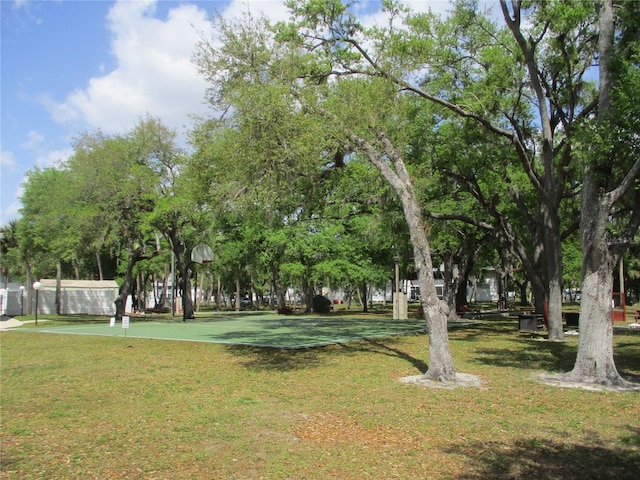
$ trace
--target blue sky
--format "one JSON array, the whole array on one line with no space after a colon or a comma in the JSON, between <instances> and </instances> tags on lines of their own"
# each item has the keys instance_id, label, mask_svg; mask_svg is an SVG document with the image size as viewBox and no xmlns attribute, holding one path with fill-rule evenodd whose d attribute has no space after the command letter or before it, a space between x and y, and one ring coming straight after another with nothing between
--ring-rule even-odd
<instances>
[{"instance_id":1,"label":"blue sky","mask_svg":"<svg viewBox=\"0 0 640 480\"><path fill-rule=\"evenodd\" d=\"M235 17L250 8L253 14L262 11L272 19L287 19L283 0L209 0L203 1L135 0L117 1L95 0L1 0L1 90L0 226L19 216L21 184L30 169L48 167L67 159L72 152L72 140L83 132L101 130L106 133L123 133L131 129L139 119L148 114L160 117L163 122L183 134L193 125L193 118L214 113L204 103L206 84L190 61L201 32L211 37L209 17L216 12L226 17ZM418 1L410 0L411 7L423 8L427 5L439 10L448 8L447 0ZM374 18L378 2L372 1L363 9Z\"/></svg>"}]
</instances>

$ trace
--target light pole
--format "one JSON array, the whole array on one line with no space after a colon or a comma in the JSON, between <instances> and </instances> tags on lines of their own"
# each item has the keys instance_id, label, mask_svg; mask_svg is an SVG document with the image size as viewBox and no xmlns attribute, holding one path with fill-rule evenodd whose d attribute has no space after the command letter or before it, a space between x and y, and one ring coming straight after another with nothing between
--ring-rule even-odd
<instances>
[{"instance_id":1,"label":"light pole","mask_svg":"<svg viewBox=\"0 0 640 480\"><path fill-rule=\"evenodd\" d=\"M38 319L38 310L39 290L40 290L42 286L41 282L37 281L35 282L34 282L32 286L36 293L35 306L35 324L37 327Z\"/></svg>"},{"instance_id":2,"label":"light pole","mask_svg":"<svg viewBox=\"0 0 640 480\"><path fill-rule=\"evenodd\" d=\"M21 316L25 315L24 314L24 296L25 288L24 286L20 286L19 288L21 292Z\"/></svg>"},{"instance_id":3,"label":"light pole","mask_svg":"<svg viewBox=\"0 0 640 480\"><path fill-rule=\"evenodd\" d=\"M171 312L172 318L175 314L175 282L176 278L175 271L175 254L172 248L171 257Z\"/></svg>"}]
</instances>

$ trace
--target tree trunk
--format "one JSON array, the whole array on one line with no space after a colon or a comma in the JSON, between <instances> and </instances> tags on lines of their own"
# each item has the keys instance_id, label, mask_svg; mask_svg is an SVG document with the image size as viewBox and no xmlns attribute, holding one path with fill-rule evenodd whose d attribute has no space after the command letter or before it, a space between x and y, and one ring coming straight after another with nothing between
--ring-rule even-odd
<instances>
[{"instance_id":1,"label":"tree trunk","mask_svg":"<svg viewBox=\"0 0 640 480\"><path fill-rule=\"evenodd\" d=\"M562 322L562 278L563 270L560 229L560 220L557 213L550 213L546 216L545 225L544 250L546 261L546 268L548 284L546 297L543 301L543 311L547 316L549 332L549 341L564 341L564 332Z\"/></svg>"},{"instance_id":2,"label":"tree trunk","mask_svg":"<svg viewBox=\"0 0 640 480\"><path fill-rule=\"evenodd\" d=\"M528 281L525 277L522 281L512 276L512 280L515 286L515 289L518 290L519 305L523 306L527 304L527 291Z\"/></svg>"},{"instance_id":3,"label":"tree trunk","mask_svg":"<svg viewBox=\"0 0 640 480\"><path fill-rule=\"evenodd\" d=\"M609 193L603 187L604 180L597 173L597 166L606 166L605 154L596 147L590 151L592 158L588 159L584 172L581 219L581 241L583 254L582 269L582 293L579 325L580 335L575 367L563 377L568 381L609 385L629 385L617 371L613 356L613 331L611 318L614 269L624 250L622 244L609 238L609 219L612 206L634 183L640 169L640 159L636 162L621 184ZM610 68L614 34L614 17L612 0L602 0L599 5L599 22L600 26L599 43L600 93L598 107L598 122L601 126L612 115L610 94L613 87ZM628 232L631 239L637 230L637 224Z\"/></svg>"},{"instance_id":4,"label":"tree trunk","mask_svg":"<svg viewBox=\"0 0 640 480\"><path fill-rule=\"evenodd\" d=\"M205 298L207 293L205 290L205 284L206 274L202 272L199 279L198 286L196 292L197 296L196 311L199 312L202 306L202 304ZM208 290L208 285L207 288Z\"/></svg>"},{"instance_id":5,"label":"tree trunk","mask_svg":"<svg viewBox=\"0 0 640 480\"><path fill-rule=\"evenodd\" d=\"M103 273L102 264L100 256L100 253L97 249L95 253L96 257L96 262L98 270L99 278L100 281L104 280Z\"/></svg>"},{"instance_id":6,"label":"tree trunk","mask_svg":"<svg viewBox=\"0 0 640 480\"><path fill-rule=\"evenodd\" d=\"M311 276L306 274L302 280L302 290L304 299L305 307L305 313L311 313L312 309L312 300L314 293L311 284L308 279Z\"/></svg>"},{"instance_id":7,"label":"tree trunk","mask_svg":"<svg viewBox=\"0 0 640 480\"><path fill-rule=\"evenodd\" d=\"M140 282L138 288L138 308L144 313L146 310L148 301L146 283L147 285L147 278L148 278L146 273L140 272Z\"/></svg>"},{"instance_id":8,"label":"tree trunk","mask_svg":"<svg viewBox=\"0 0 640 480\"><path fill-rule=\"evenodd\" d=\"M183 320L195 318L193 305L191 284L189 271L185 264L181 273L183 281L182 303L183 311Z\"/></svg>"},{"instance_id":9,"label":"tree trunk","mask_svg":"<svg viewBox=\"0 0 640 480\"><path fill-rule=\"evenodd\" d=\"M32 303L32 294L33 290L32 285L33 284L32 277L32 271L31 266L27 260L24 263L26 275L26 291L27 293L25 315L31 315L33 310Z\"/></svg>"},{"instance_id":10,"label":"tree trunk","mask_svg":"<svg viewBox=\"0 0 640 480\"><path fill-rule=\"evenodd\" d=\"M252 311L257 309L256 305L258 304L258 294L254 283L252 279L250 286L250 297L251 307Z\"/></svg>"},{"instance_id":11,"label":"tree trunk","mask_svg":"<svg viewBox=\"0 0 640 480\"><path fill-rule=\"evenodd\" d=\"M284 308L286 305L286 291L282 285L279 277L277 265L275 263L271 265L272 282L273 288L271 295L272 300L271 302L271 306L274 307L273 302L274 292L275 290L275 296L277 300L277 308Z\"/></svg>"},{"instance_id":12,"label":"tree trunk","mask_svg":"<svg viewBox=\"0 0 640 480\"><path fill-rule=\"evenodd\" d=\"M75 280L80 280L80 273L79 269L78 260L75 258L73 258L72 261L72 265L75 277Z\"/></svg>"},{"instance_id":13,"label":"tree trunk","mask_svg":"<svg viewBox=\"0 0 640 480\"><path fill-rule=\"evenodd\" d=\"M141 272L138 272L135 276L134 282L134 286L132 296L132 313L138 312L140 310L141 298Z\"/></svg>"},{"instance_id":14,"label":"tree trunk","mask_svg":"<svg viewBox=\"0 0 640 480\"><path fill-rule=\"evenodd\" d=\"M498 274L498 297L497 310L500 312L506 310L506 301L508 293L507 286L507 274L504 263L503 264L501 270L496 270Z\"/></svg>"},{"instance_id":15,"label":"tree trunk","mask_svg":"<svg viewBox=\"0 0 640 480\"><path fill-rule=\"evenodd\" d=\"M241 307L241 303L240 294L241 294L240 289L240 280L238 276L236 276L235 279L235 309L236 311L240 311Z\"/></svg>"},{"instance_id":16,"label":"tree trunk","mask_svg":"<svg viewBox=\"0 0 640 480\"><path fill-rule=\"evenodd\" d=\"M458 267L461 272L456 294L456 306L468 306L469 300L467 294L467 288L469 284L469 279L475 267L476 258L479 253L486 238L486 237L479 241L470 243L465 249L459 260Z\"/></svg>"},{"instance_id":17,"label":"tree trunk","mask_svg":"<svg viewBox=\"0 0 640 480\"><path fill-rule=\"evenodd\" d=\"M134 240L129 240L129 249L127 261L127 269L126 267L124 282L120 290L120 295L115 299L116 311L115 317L116 321L120 321L124 315L125 311L127 297L131 292L134 281L133 276L133 268L140 257L142 250L134 248Z\"/></svg>"},{"instance_id":18,"label":"tree trunk","mask_svg":"<svg viewBox=\"0 0 640 480\"><path fill-rule=\"evenodd\" d=\"M367 283L366 281L362 281L359 290L361 297L361 302L363 310L363 313L368 313L368 292Z\"/></svg>"},{"instance_id":19,"label":"tree trunk","mask_svg":"<svg viewBox=\"0 0 640 480\"><path fill-rule=\"evenodd\" d=\"M597 259L596 251L608 257L607 246L604 242L594 239L586 243L592 243L589 249L595 251L585 259L586 269L583 275L579 327L580 334L577 358L573 370L567 374L566 378L571 381L609 385L620 385L626 383L620 376L616 368L613 356L613 330L611 318L611 302L613 287L613 265L610 258ZM592 242L600 243L595 246Z\"/></svg>"},{"instance_id":20,"label":"tree trunk","mask_svg":"<svg viewBox=\"0 0 640 480\"><path fill-rule=\"evenodd\" d=\"M458 290L461 278L459 265L457 264L453 255L449 254L444 256L444 262L445 268L443 274L444 285L443 288L443 301L447 304L449 313L448 320L454 321L459 319L458 315L457 315L456 302Z\"/></svg>"},{"instance_id":21,"label":"tree trunk","mask_svg":"<svg viewBox=\"0 0 640 480\"><path fill-rule=\"evenodd\" d=\"M629 385L619 374L615 365L613 354L612 301L613 285L613 276L618 257L611 252L607 232L611 205L606 194L591 180L593 173L587 170L584 183L581 222L583 258L582 287L579 326L580 336L576 361L573 369L565 375L565 379L572 382L591 383L612 386Z\"/></svg>"},{"instance_id":22,"label":"tree trunk","mask_svg":"<svg viewBox=\"0 0 640 480\"><path fill-rule=\"evenodd\" d=\"M358 302L359 302L361 307L363 307L364 304L363 303L361 292L360 286L356 288L356 293L358 298Z\"/></svg>"},{"instance_id":23,"label":"tree trunk","mask_svg":"<svg viewBox=\"0 0 640 480\"><path fill-rule=\"evenodd\" d=\"M179 238L176 230L170 230L167 235L169 241L173 252L175 256L176 265L182 282L182 295L183 321L194 318L193 302L192 301L190 279L186 253L186 246Z\"/></svg>"},{"instance_id":24,"label":"tree trunk","mask_svg":"<svg viewBox=\"0 0 640 480\"><path fill-rule=\"evenodd\" d=\"M167 269L165 269L165 275L164 273L162 284L163 282L162 292L159 297L161 301L159 303L162 310L167 303L167 298L169 298L169 308L171 311L173 307L170 303L172 301L171 296L169 293L169 284L168 286L170 276L170 272L167 272ZM172 291L174 288L174 280L175 279L171 278L171 285ZM156 304L158 303L156 300Z\"/></svg>"},{"instance_id":25,"label":"tree trunk","mask_svg":"<svg viewBox=\"0 0 640 480\"><path fill-rule=\"evenodd\" d=\"M532 296L531 302L533 305L536 312L540 313L544 311L544 305L546 293L546 289L542 285L532 282L531 288L531 292Z\"/></svg>"},{"instance_id":26,"label":"tree trunk","mask_svg":"<svg viewBox=\"0 0 640 480\"><path fill-rule=\"evenodd\" d=\"M232 301L232 297L229 293L228 295L225 289L224 292L223 292L225 305L227 310L231 310L233 308Z\"/></svg>"},{"instance_id":27,"label":"tree trunk","mask_svg":"<svg viewBox=\"0 0 640 480\"><path fill-rule=\"evenodd\" d=\"M219 275L216 275L216 280L215 301L215 307L216 311L219 311L221 306L222 290L221 280Z\"/></svg>"},{"instance_id":28,"label":"tree trunk","mask_svg":"<svg viewBox=\"0 0 640 480\"><path fill-rule=\"evenodd\" d=\"M530 176L537 187L541 211L541 229L544 247L546 280L545 295L543 301L543 311L547 317L549 329L549 340L556 341L564 340L564 333L562 327L562 263L560 219L558 213L559 203L562 198L564 186L555 167L556 148L552 113L549 108L548 92L541 80L543 76L536 62L536 51L537 43L527 39L521 28L521 4L512 3L513 18L509 13L506 2L502 1L501 6L506 24L513 34L524 56L524 61L529 73L530 86L535 94L540 126L540 158L543 168L543 172L539 180ZM530 158L527 163L532 163Z\"/></svg>"},{"instance_id":29,"label":"tree trunk","mask_svg":"<svg viewBox=\"0 0 640 480\"><path fill-rule=\"evenodd\" d=\"M459 282L455 298L456 306L465 307L463 306L468 305L467 292L468 281L467 278L469 277L464 277L463 281Z\"/></svg>"},{"instance_id":30,"label":"tree trunk","mask_svg":"<svg viewBox=\"0 0 640 480\"><path fill-rule=\"evenodd\" d=\"M438 299L436 289L429 243L427 235L427 228L424 222L421 208L415 193L411 180L401 156L386 137L382 133L379 137L384 153L380 153L369 143L365 140L354 136L352 140L378 169L397 194L402 204L405 219L407 223L413 248L414 258L421 295L421 302L429 333L429 366L424 378L446 382L452 382L456 379L454 366L449 344L447 326L448 309L445 304ZM391 160L394 170L388 165L387 159Z\"/></svg>"}]
</instances>

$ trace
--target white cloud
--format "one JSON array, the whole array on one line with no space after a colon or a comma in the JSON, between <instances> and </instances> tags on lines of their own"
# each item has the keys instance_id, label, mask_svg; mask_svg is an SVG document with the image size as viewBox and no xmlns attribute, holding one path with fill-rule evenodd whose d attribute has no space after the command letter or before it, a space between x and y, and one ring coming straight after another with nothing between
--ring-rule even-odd
<instances>
[{"instance_id":1,"label":"white cloud","mask_svg":"<svg viewBox=\"0 0 640 480\"><path fill-rule=\"evenodd\" d=\"M224 11L218 12L225 18L234 18L239 17L248 11L254 16L257 16L262 13L272 21L283 21L289 19L289 12L285 5L285 0L233 0Z\"/></svg>"},{"instance_id":2,"label":"white cloud","mask_svg":"<svg viewBox=\"0 0 640 480\"><path fill-rule=\"evenodd\" d=\"M13 197L9 196L3 196L2 202L0 206L0 225L4 225L8 222L19 217L19 211L22 206L20 200L24 190L21 183L20 186L17 188ZM5 152L2 152L2 158L4 163Z\"/></svg>"},{"instance_id":3,"label":"white cloud","mask_svg":"<svg viewBox=\"0 0 640 480\"><path fill-rule=\"evenodd\" d=\"M455 6L455 0L399 0L400 3L409 8L411 12L418 13L430 11L444 19L450 15ZM387 25L389 18L388 14L380 12L380 0L363 0L360 5L357 11L361 23L367 26L380 26ZM493 21L502 22L502 15L498 0L479 0L478 5L480 11L487 10L491 12L490 17Z\"/></svg>"},{"instance_id":4,"label":"white cloud","mask_svg":"<svg viewBox=\"0 0 640 480\"><path fill-rule=\"evenodd\" d=\"M106 133L121 133L133 127L139 119L148 114L160 117L163 122L181 132L190 127L192 116L204 116L211 112L205 102L205 94L208 84L198 72L192 61L196 46L202 37L212 38L212 28L209 19L216 12L206 11L195 4L184 4L170 10L166 19L154 18L156 0L139 1L119 1L109 11L107 22L111 37L111 49L116 61L116 68L103 75L91 78L84 89L74 91L60 104L45 97L41 100L57 123L75 124L81 129L100 129ZM282 1L254 1L233 1L220 14L226 17L239 15L249 7L253 14L262 11L272 19L283 19L289 17Z\"/></svg>"},{"instance_id":5,"label":"white cloud","mask_svg":"<svg viewBox=\"0 0 640 480\"><path fill-rule=\"evenodd\" d=\"M17 194L15 199L11 201L8 205L2 205L0 212L1 224L3 225L8 222L19 217L19 211L22 206L19 198L22 194L22 187Z\"/></svg>"},{"instance_id":6,"label":"white cloud","mask_svg":"<svg viewBox=\"0 0 640 480\"><path fill-rule=\"evenodd\" d=\"M0 153L0 167L10 170L14 169L17 165L15 157L13 153L9 151L2 150Z\"/></svg>"},{"instance_id":7,"label":"white cloud","mask_svg":"<svg viewBox=\"0 0 640 480\"><path fill-rule=\"evenodd\" d=\"M27 6L28 2L27 0L15 0L14 3L13 8L15 9L19 9Z\"/></svg>"},{"instance_id":8,"label":"white cloud","mask_svg":"<svg viewBox=\"0 0 640 480\"><path fill-rule=\"evenodd\" d=\"M182 4L170 10L166 18L154 18L157 0L124 1L117 1L111 8L107 17L111 49L116 67L88 80L86 87L69 93L63 102L57 102L43 95L40 100L57 123L64 124L77 130L100 129L106 133L121 133L131 128L146 114L160 117L162 121L182 133L190 127L194 116L206 116L213 113L205 102L205 94L208 84L198 73L192 61L197 43L204 37L211 40L213 35L210 17L219 14L226 18L237 18L248 10L254 15L264 14L273 21L288 19L289 15L283 0L233 0L218 12L204 10L202 6L210 3ZM403 0L415 11L429 7L441 13L451 7L451 2L444 0ZM359 11L366 19L365 24L386 23L377 9L379 2L363 2ZM98 65L104 70L105 61Z\"/></svg>"},{"instance_id":9,"label":"white cloud","mask_svg":"<svg viewBox=\"0 0 640 480\"><path fill-rule=\"evenodd\" d=\"M69 159L73 152L73 150L70 146L69 148L58 150L49 150L43 153L36 158L36 166L42 168L47 168L56 165Z\"/></svg>"},{"instance_id":10,"label":"white cloud","mask_svg":"<svg viewBox=\"0 0 640 480\"><path fill-rule=\"evenodd\" d=\"M360 21L363 25L371 27L375 25L380 26L387 25L389 20L389 14L381 11L380 0L366 0L356 5L356 13ZM400 0L400 3L415 13L426 12L430 11L443 17L453 8L453 1L447 0Z\"/></svg>"},{"instance_id":11,"label":"white cloud","mask_svg":"<svg viewBox=\"0 0 640 480\"><path fill-rule=\"evenodd\" d=\"M133 127L137 121L147 113L159 117L169 126L180 128L188 124L189 115L205 113L204 96L207 85L204 79L200 77L191 61L195 46L201 33L209 31L208 14L196 5L182 5L170 11L167 18L163 20L153 18L155 1L118 2L111 8L107 19L111 37L111 49L116 61L116 68L102 76L90 78L85 89L73 91L61 104L42 99L56 122L63 123L74 123L93 129L100 129L107 133L123 132Z\"/></svg>"},{"instance_id":12,"label":"white cloud","mask_svg":"<svg viewBox=\"0 0 640 480\"><path fill-rule=\"evenodd\" d=\"M415 12L426 12L430 10L434 13L445 16L454 8L454 1L452 0L401 0L401 2Z\"/></svg>"},{"instance_id":13,"label":"white cloud","mask_svg":"<svg viewBox=\"0 0 640 480\"><path fill-rule=\"evenodd\" d=\"M23 148L29 150L36 150L42 143L44 139L43 135L35 131L32 130L28 132L28 139L20 145Z\"/></svg>"}]
</instances>

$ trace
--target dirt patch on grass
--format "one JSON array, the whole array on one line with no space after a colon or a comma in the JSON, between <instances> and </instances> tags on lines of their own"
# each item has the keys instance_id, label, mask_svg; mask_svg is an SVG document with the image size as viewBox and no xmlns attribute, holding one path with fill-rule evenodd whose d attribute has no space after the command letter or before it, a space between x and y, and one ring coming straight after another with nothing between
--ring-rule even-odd
<instances>
[{"instance_id":1,"label":"dirt patch on grass","mask_svg":"<svg viewBox=\"0 0 640 480\"><path fill-rule=\"evenodd\" d=\"M405 432L384 426L371 427L362 425L353 419L328 412L324 412L309 416L305 415L303 420L294 425L293 433L298 439L322 446L331 446L342 443L350 443L357 442L369 448L397 448L403 446L407 447L414 444L415 440Z\"/></svg>"},{"instance_id":2,"label":"dirt patch on grass","mask_svg":"<svg viewBox=\"0 0 640 480\"><path fill-rule=\"evenodd\" d=\"M374 415L371 422L365 422L352 417L345 413L319 412L312 415L303 415L292 427L292 433L299 441L307 444L329 460L329 464L317 464L296 469L296 478L338 478L346 480L358 480L364 478L458 478L467 468L456 453L450 455L451 441L439 432L418 432L383 424L376 424ZM355 467L354 461L363 456L367 458L365 471Z\"/></svg>"},{"instance_id":3,"label":"dirt patch on grass","mask_svg":"<svg viewBox=\"0 0 640 480\"><path fill-rule=\"evenodd\" d=\"M640 393L640 383L637 383L629 381L623 385L607 385L595 383L581 382L573 382L566 380L562 374L541 373L534 375L534 378L543 383L550 386L554 386L564 388L570 388L600 392L633 392Z\"/></svg>"},{"instance_id":4,"label":"dirt patch on grass","mask_svg":"<svg viewBox=\"0 0 640 480\"><path fill-rule=\"evenodd\" d=\"M422 375L403 377L399 379L401 383L423 386L429 388L452 389L462 387L484 388L484 384L479 376L462 373L456 373L456 380L453 382L443 382L426 378Z\"/></svg>"}]
</instances>

